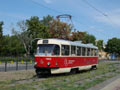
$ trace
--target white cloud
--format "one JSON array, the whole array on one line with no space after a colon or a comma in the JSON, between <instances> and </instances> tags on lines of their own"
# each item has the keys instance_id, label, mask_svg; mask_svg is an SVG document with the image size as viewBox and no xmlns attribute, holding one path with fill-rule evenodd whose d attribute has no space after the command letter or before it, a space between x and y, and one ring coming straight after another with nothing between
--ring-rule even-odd
<instances>
[{"instance_id":1,"label":"white cloud","mask_svg":"<svg viewBox=\"0 0 120 90\"><path fill-rule=\"evenodd\" d=\"M107 24L111 24L109 25L120 27L120 9L115 9L117 10L113 10L109 12L107 12L108 17L102 16L104 15L99 15L94 17L97 21L106 23Z\"/></svg>"}]
</instances>

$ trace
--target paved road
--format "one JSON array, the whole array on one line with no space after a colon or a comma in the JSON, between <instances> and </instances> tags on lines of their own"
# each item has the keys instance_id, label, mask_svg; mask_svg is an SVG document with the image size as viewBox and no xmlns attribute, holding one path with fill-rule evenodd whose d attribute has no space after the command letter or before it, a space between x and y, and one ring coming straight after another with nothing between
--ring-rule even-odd
<instances>
[{"instance_id":1,"label":"paved road","mask_svg":"<svg viewBox=\"0 0 120 90\"><path fill-rule=\"evenodd\" d=\"M100 89L101 90L120 90L120 78L118 78L118 79L105 86L104 88Z\"/></svg>"},{"instance_id":2,"label":"paved road","mask_svg":"<svg viewBox=\"0 0 120 90\"><path fill-rule=\"evenodd\" d=\"M16 69L19 70L32 69L34 69L34 64L32 64L28 63L26 68L26 64L25 61L22 65L19 61L18 66L18 68L16 68L16 63L14 62L13 64L9 63L7 63L7 66L6 70L9 71L15 71ZM104 62L120 62L120 60L99 60L99 63ZM0 64L0 72L4 72L5 70L5 63L1 63L3 64Z\"/></svg>"}]
</instances>

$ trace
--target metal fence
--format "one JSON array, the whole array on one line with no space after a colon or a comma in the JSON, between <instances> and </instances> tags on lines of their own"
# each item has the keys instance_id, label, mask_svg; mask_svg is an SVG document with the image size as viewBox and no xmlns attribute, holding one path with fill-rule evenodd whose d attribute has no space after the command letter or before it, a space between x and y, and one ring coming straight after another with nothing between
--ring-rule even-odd
<instances>
[{"instance_id":1,"label":"metal fence","mask_svg":"<svg viewBox=\"0 0 120 90\"><path fill-rule=\"evenodd\" d=\"M28 58L24 57L0 57L0 72L4 72L11 71L23 70L34 69L34 58L32 57L26 57Z\"/></svg>"}]
</instances>

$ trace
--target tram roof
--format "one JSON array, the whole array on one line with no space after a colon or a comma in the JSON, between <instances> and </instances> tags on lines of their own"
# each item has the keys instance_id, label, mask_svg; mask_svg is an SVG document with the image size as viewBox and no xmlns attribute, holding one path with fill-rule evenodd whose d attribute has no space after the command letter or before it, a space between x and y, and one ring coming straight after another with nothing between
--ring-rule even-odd
<instances>
[{"instance_id":1,"label":"tram roof","mask_svg":"<svg viewBox=\"0 0 120 90\"><path fill-rule=\"evenodd\" d=\"M42 44L42 41L44 40L48 40L49 42L49 44L59 44L68 45L72 45L84 47L92 48L99 49L97 47L92 44L84 44L80 41L72 41L60 39L41 39L42 40L38 40L38 44Z\"/></svg>"}]
</instances>

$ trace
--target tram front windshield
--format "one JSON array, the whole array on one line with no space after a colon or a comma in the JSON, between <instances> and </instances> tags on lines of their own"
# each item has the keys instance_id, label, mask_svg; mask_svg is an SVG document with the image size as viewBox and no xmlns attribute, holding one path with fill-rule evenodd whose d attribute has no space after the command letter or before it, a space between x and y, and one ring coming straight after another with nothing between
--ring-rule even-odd
<instances>
[{"instance_id":1,"label":"tram front windshield","mask_svg":"<svg viewBox=\"0 0 120 90\"><path fill-rule=\"evenodd\" d=\"M42 56L48 56L59 55L60 51L60 47L58 45L52 44L39 44L37 48L37 55Z\"/></svg>"}]
</instances>

